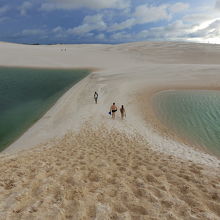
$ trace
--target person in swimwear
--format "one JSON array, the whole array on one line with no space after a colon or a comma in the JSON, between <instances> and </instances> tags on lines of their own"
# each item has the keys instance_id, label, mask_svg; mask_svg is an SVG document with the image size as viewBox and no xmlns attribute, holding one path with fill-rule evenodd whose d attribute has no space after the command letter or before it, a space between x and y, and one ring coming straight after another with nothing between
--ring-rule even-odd
<instances>
[{"instance_id":1,"label":"person in swimwear","mask_svg":"<svg viewBox=\"0 0 220 220\"><path fill-rule=\"evenodd\" d=\"M115 119L115 114L117 111L117 107L114 102L113 104L110 108L110 112L112 113L112 119Z\"/></svg>"},{"instance_id":2,"label":"person in swimwear","mask_svg":"<svg viewBox=\"0 0 220 220\"><path fill-rule=\"evenodd\" d=\"M121 117L122 121L124 118L125 116L126 118L126 114L124 106L122 105L120 109Z\"/></svg>"},{"instance_id":3,"label":"person in swimwear","mask_svg":"<svg viewBox=\"0 0 220 220\"><path fill-rule=\"evenodd\" d=\"M94 97L95 102L97 105L98 98L98 94L95 90Z\"/></svg>"}]
</instances>

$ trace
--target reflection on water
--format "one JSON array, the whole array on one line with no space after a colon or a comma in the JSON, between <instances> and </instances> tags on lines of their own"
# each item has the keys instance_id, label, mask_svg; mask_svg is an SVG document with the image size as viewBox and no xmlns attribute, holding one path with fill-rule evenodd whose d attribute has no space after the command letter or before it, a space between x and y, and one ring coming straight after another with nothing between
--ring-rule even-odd
<instances>
[{"instance_id":1,"label":"reflection on water","mask_svg":"<svg viewBox=\"0 0 220 220\"><path fill-rule=\"evenodd\" d=\"M90 71L86 70L77 70L43 69L15 68L5 68L1 67L0 70L0 150L2 150L25 131L29 127L43 115L57 100L62 94L74 84L87 75Z\"/></svg>"},{"instance_id":2,"label":"reflection on water","mask_svg":"<svg viewBox=\"0 0 220 220\"><path fill-rule=\"evenodd\" d=\"M171 129L179 136L190 141L190 143L196 144L207 148L213 152L220 155L220 91L198 90L186 91L165 91L157 93L153 98L153 103L156 114L161 121L170 129Z\"/></svg>"}]
</instances>

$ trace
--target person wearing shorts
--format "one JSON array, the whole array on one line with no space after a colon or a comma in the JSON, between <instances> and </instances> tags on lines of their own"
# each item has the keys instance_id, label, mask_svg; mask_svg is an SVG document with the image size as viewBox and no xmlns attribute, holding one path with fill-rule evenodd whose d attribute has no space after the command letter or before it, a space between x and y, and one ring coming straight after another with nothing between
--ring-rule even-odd
<instances>
[{"instance_id":1,"label":"person wearing shorts","mask_svg":"<svg viewBox=\"0 0 220 220\"><path fill-rule=\"evenodd\" d=\"M110 112L112 113L112 119L115 119L115 114L117 111L117 107L114 102L110 108Z\"/></svg>"}]
</instances>

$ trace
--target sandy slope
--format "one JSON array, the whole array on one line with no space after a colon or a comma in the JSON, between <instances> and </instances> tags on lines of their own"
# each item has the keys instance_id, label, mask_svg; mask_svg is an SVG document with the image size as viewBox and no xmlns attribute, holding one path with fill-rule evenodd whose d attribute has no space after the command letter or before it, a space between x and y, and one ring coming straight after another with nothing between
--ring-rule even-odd
<instances>
[{"instance_id":1,"label":"sandy slope","mask_svg":"<svg viewBox=\"0 0 220 220\"><path fill-rule=\"evenodd\" d=\"M151 219L220 219L219 206L220 201L219 176L219 160L212 156L172 140L165 134L161 137L146 119L146 111L149 107L148 102L151 92L163 88L193 87L220 88L220 68L219 64L220 47L215 45L180 43L138 43L119 45L74 45L32 46L0 43L0 65L13 66L77 68L87 67L99 69L91 74L68 91L43 118L34 125L20 138L1 154L1 198L0 213L5 217L12 218L54 218L63 219L67 218L78 219ZM121 121L118 114L116 121L112 121L108 114L111 102L116 102L117 105L124 104L127 110L127 117L126 121ZM100 97L98 105L94 104L93 97L94 91L98 91ZM37 145L34 149L17 153L21 149L28 149ZM57 141L53 138L65 136L62 140ZM66 53L61 49L67 48ZM45 144L52 139L53 141Z\"/></svg>"},{"instance_id":2,"label":"sandy slope","mask_svg":"<svg viewBox=\"0 0 220 220\"><path fill-rule=\"evenodd\" d=\"M186 162L151 150L145 140L137 134L133 133L133 136L127 136L123 133L114 129L110 130L101 125L96 129L91 129L90 124L86 124L79 134L69 133L60 140L54 141L38 147L31 151L27 151L17 156L2 157L0 161L0 219L95 219L99 220L108 219L199 219L205 219L216 220L220 218L220 176L215 174L219 172L190 162Z\"/></svg>"}]
</instances>

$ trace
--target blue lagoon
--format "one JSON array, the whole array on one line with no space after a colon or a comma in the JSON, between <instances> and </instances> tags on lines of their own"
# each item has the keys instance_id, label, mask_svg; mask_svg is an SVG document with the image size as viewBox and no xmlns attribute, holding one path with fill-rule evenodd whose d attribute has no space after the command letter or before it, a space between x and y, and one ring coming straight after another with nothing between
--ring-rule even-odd
<instances>
[{"instance_id":1,"label":"blue lagoon","mask_svg":"<svg viewBox=\"0 0 220 220\"><path fill-rule=\"evenodd\" d=\"M190 143L195 145L200 146L213 153L220 156L220 92L212 90L177 90L173 91L169 90L157 93L153 98L153 104L156 115L163 124L177 135Z\"/></svg>"},{"instance_id":2,"label":"blue lagoon","mask_svg":"<svg viewBox=\"0 0 220 220\"><path fill-rule=\"evenodd\" d=\"M31 126L35 122L40 119L58 99L63 94L76 83L89 74L89 70L54 69L41 69L19 68L0 67L0 150L2 150L8 146Z\"/></svg>"}]
</instances>

